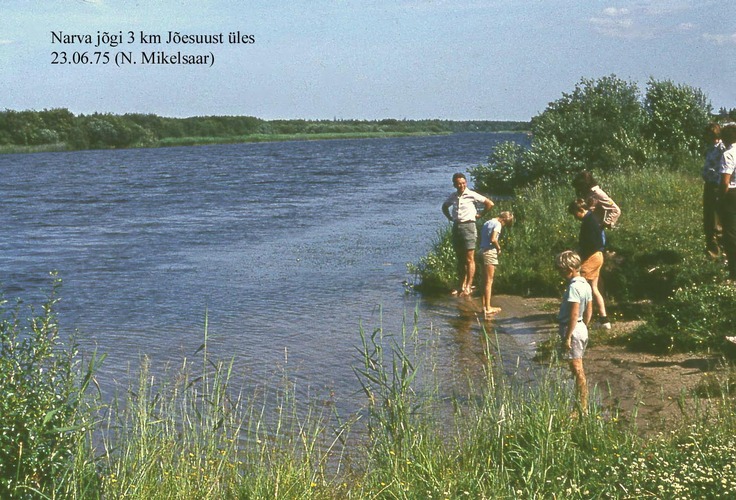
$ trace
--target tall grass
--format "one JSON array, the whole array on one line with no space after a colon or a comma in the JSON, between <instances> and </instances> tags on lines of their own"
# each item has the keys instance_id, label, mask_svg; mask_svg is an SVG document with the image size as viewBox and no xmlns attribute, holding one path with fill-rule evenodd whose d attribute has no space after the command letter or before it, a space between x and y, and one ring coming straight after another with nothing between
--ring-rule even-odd
<instances>
[{"instance_id":1,"label":"tall grass","mask_svg":"<svg viewBox=\"0 0 736 500\"><path fill-rule=\"evenodd\" d=\"M301 412L286 382L273 400L269 391L246 398L242 391L234 390L232 363L215 362L208 357L207 332L205 328L205 341L198 351L203 356L199 368L186 360L174 379L157 381L144 359L137 384L110 408L104 430L104 453L100 460L102 487L106 497L151 499L176 498L218 499L225 498L306 498L315 495L328 497L330 481L327 474L329 461L340 454L334 446L337 440L326 437L325 417L312 411Z\"/></svg>"},{"instance_id":2,"label":"tall grass","mask_svg":"<svg viewBox=\"0 0 736 500\"><path fill-rule=\"evenodd\" d=\"M412 389L423 363L431 363L426 351L412 353L417 331L390 340L391 350L386 350L382 332L376 331L369 337L362 335L363 362L357 371L370 402L365 468L354 478L348 491L349 498L725 498L736 493L736 482L729 462L736 445L732 432L736 421L728 399L715 400L708 411L695 409L689 416L689 425L651 438L640 437L635 428L619 420L618 414L593 406L588 417L572 418L574 391L565 369L554 364L534 386L524 385L503 374L493 332L478 340L488 347L483 378L469 381L469 395L453 400L452 431L447 433L447 423L437 417L439 386L422 392L422 398Z\"/></svg>"},{"instance_id":3,"label":"tall grass","mask_svg":"<svg viewBox=\"0 0 736 500\"><path fill-rule=\"evenodd\" d=\"M45 439L59 432L74 432L60 454L32 454L40 450L31 440L22 455L34 457L31 466L55 468L45 479L31 473L23 476L3 469L4 497L11 498L252 499L503 498L728 498L736 494L736 479L732 458L736 452L736 420L726 381L709 404L686 409L686 426L649 438L641 437L634 428L593 404L588 417L572 418L574 391L565 368L552 363L532 386L504 373L495 332L483 332L478 340L486 349L480 376L468 380L467 391L447 395L446 382L436 370L436 333L419 331L415 315L413 325L394 335L378 327L368 334L361 330L355 372L366 399L364 410L339 422L306 401L298 401L287 373L278 390L245 393L237 389L232 364L211 359L207 349L208 337L206 322L204 340L193 361L185 360L174 374L159 378L144 358L137 381L99 413L97 404L76 406L74 421L85 424L37 435ZM73 401L96 397L84 381L89 370L75 363L50 366L52 379L77 387ZM7 415L19 416L8 379L28 378L19 367L0 381L0 397L6 411L0 418L0 434L8 437ZM17 345L20 350L33 350L38 341ZM30 427L35 417L27 413L28 421L14 420ZM64 350L53 335L49 346ZM12 330L18 325L9 321L4 328ZM40 317L51 318L49 308Z\"/></svg>"},{"instance_id":4,"label":"tall grass","mask_svg":"<svg viewBox=\"0 0 736 500\"><path fill-rule=\"evenodd\" d=\"M604 269L602 280L610 299L622 301L650 298L662 299L678 287L697 281L709 281L722 274L719 264L704 258L701 208L702 184L695 173L698 167L693 166L690 172L673 172L662 168L638 169L607 174L599 179L602 186L622 208L623 214L617 228L607 231L608 249L616 253ZM527 295L558 295L561 282L552 265L554 255L564 250L577 248L579 223L567 213L567 205L576 197L571 186L540 183L519 191L514 199L499 200L491 216L503 210L512 210L518 222L513 227L505 229L502 236L502 261L494 280L494 287L498 292ZM412 268L418 275L422 290L449 288L456 278L454 260L449 242L449 232L439 233L430 253ZM476 273L477 280L482 279L482 273Z\"/></svg>"},{"instance_id":5,"label":"tall grass","mask_svg":"<svg viewBox=\"0 0 736 500\"><path fill-rule=\"evenodd\" d=\"M693 173L669 171L653 167L646 170L640 169L608 174L598 179L602 186L621 207L623 214L616 229L607 230L607 249L616 255L609 258L602 276L603 285L609 298L619 302L644 299L663 299L678 287L688 283L711 280L720 274L719 265L705 258L703 248L701 204L702 184ZM560 281L551 264L553 256L563 250L576 248L580 224L567 213L566 208L575 195L570 186L550 186L539 184L523 190L513 201L499 203L500 209L509 209L518 215L519 223L507 231L504 259L493 284L508 293L529 293L545 295L558 292Z\"/></svg>"}]
</instances>

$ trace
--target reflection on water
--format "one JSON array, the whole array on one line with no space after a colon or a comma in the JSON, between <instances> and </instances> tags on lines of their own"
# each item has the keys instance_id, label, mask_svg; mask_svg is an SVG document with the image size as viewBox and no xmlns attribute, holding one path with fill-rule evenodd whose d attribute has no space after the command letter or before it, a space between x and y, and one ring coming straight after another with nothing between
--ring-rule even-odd
<instances>
[{"instance_id":1,"label":"reflection on water","mask_svg":"<svg viewBox=\"0 0 736 500\"><path fill-rule=\"evenodd\" d=\"M56 269L63 280L59 313L62 330L80 332L83 349L109 354L99 378L104 388L128 379L130 366L135 370L142 354L151 358L152 366L177 365L202 345L206 313L209 321L209 347L213 356L232 360L249 385L272 377L283 368L299 380L299 391L325 395L349 409L361 398L354 371L361 323L367 331L382 326L386 333L400 334L404 317L419 316L418 335L436 334L439 351L436 369L450 380L463 378L468 367L478 367L484 355L482 325L472 307L453 298L425 298L405 293L406 265L425 255L445 221L439 207L452 189L451 175L484 162L496 142L507 140L527 141L524 135L462 134L440 137L249 144L144 150L100 151L0 156L0 191L5 217L5 237L0 243L0 279L6 299L18 297L37 304L48 290L48 272ZM496 340L504 353L504 364L528 355L530 336L510 331Z\"/></svg>"}]
</instances>

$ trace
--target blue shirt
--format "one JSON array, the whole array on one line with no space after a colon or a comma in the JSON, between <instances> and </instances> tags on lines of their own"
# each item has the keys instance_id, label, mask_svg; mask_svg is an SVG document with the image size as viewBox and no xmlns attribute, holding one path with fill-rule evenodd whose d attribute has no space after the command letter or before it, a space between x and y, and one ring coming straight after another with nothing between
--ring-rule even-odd
<instances>
[{"instance_id":1,"label":"blue shirt","mask_svg":"<svg viewBox=\"0 0 736 500\"><path fill-rule=\"evenodd\" d=\"M592 301L592 290L586 279L578 275L571 280L563 297L558 316L558 321L561 325L569 323L570 317L571 303L580 303L577 321L582 321L584 313L587 307L588 303Z\"/></svg>"},{"instance_id":2,"label":"blue shirt","mask_svg":"<svg viewBox=\"0 0 736 500\"><path fill-rule=\"evenodd\" d=\"M707 150L702 171L702 177L704 181L713 184L720 184L720 178L721 160L723 153L726 149L724 144L720 140Z\"/></svg>"},{"instance_id":3,"label":"blue shirt","mask_svg":"<svg viewBox=\"0 0 736 500\"><path fill-rule=\"evenodd\" d=\"M492 234L497 231L498 235L497 238L499 237L503 226L497 218L493 218L485 222L481 229L480 250L487 250L492 248L496 248L492 245Z\"/></svg>"},{"instance_id":4,"label":"blue shirt","mask_svg":"<svg viewBox=\"0 0 736 500\"><path fill-rule=\"evenodd\" d=\"M602 227L592 211L588 211L582 220L579 237L579 254L583 262L596 252L605 250L605 234Z\"/></svg>"}]
</instances>

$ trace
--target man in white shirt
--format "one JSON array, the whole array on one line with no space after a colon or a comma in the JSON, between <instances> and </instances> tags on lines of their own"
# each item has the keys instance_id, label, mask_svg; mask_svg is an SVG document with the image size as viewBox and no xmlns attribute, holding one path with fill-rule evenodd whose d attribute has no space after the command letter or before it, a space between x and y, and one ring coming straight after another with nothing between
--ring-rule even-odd
<instances>
[{"instance_id":1,"label":"man in white shirt","mask_svg":"<svg viewBox=\"0 0 736 500\"><path fill-rule=\"evenodd\" d=\"M495 205L491 200L467 188L467 180L465 175L457 172L453 177L453 182L456 192L449 196L442 206L443 213L449 221L453 222L452 239L458 263L458 273L460 280L460 288L454 291L453 294L466 295L471 295L473 279L475 272L475 259L474 255L477 237L476 219L482 215L477 212L476 203L483 203L485 212L489 210ZM452 206L452 213L449 211Z\"/></svg>"}]
</instances>

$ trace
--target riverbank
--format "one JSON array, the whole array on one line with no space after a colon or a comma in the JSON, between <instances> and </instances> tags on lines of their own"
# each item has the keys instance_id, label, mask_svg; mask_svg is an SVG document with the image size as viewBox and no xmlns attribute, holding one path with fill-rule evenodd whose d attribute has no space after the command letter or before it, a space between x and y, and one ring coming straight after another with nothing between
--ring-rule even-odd
<instances>
[{"instance_id":1,"label":"riverbank","mask_svg":"<svg viewBox=\"0 0 736 500\"><path fill-rule=\"evenodd\" d=\"M729 375L716 355L686 353L666 355L656 355L628 350L625 345L619 345L610 341L626 333L640 322L636 321L620 321L614 323L611 332L593 328L591 332L591 343L585 354L584 365L591 393L597 395L592 399L606 413L617 414L616 418L635 424L640 434L649 435L674 428L685 421L683 409L693 410L697 405L706 405L708 400L697 396L697 391L714 385L717 380L722 380ZM559 302L552 298L528 298L504 295L493 296L493 304L501 307L502 311L492 318L489 323L497 328L500 335L532 335L546 340L556 335L555 316ZM474 297L468 300L480 311L480 297ZM529 345L530 351L536 350L537 345Z\"/></svg>"}]
</instances>

